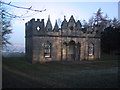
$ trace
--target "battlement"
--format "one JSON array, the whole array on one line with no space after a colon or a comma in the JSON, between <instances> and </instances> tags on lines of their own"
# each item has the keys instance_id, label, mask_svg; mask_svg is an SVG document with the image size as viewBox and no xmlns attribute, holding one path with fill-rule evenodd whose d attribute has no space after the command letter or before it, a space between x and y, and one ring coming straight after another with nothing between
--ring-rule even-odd
<instances>
[{"instance_id":1,"label":"battlement","mask_svg":"<svg viewBox=\"0 0 120 90\"><path fill-rule=\"evenodd\" d=\"M39 20L41 19L34 20L36 19L34 18L33 18L25 24L27 25L25 26L28 26L34 23L39 23L37 22L41 23L44 23L44 19Z\"/></svg>"},{"instance_id":2,"label":"battlement","mask_svg":"<svg viewBox=\"0 0 120 90\"><path fill-rule=\"evenodd\" d=\"M69 20L68 23L65 17L64 18L63 22L62 23L60 29L57 23L57 20L53 29L52 27L52 23L51 25L50 17L49 17L47 22L45 26L44 23L44 19L36 19L35 21L35 18L33 18L25 24L26 26L26 36L42 35L50 35L65 36L70 36L85 37L100 37L100 27L96 25L95 26L91 28L87 28L86 30L86 28L82 28L82 25L80 21L78 19L77 23L74 19L73 15L72 15Z\"/></svg>"}]
</instances>

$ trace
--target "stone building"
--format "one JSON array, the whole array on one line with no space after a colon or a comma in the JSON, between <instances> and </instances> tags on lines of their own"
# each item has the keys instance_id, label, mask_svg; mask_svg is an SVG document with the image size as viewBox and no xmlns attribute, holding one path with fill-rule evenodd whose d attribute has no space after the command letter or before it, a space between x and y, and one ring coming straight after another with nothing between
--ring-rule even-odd
<instances>
[{"instance_id":1,"label":"stone building","mask_svg":"<svg viewBox=\"0 0 120 90\"><path fill-rule=\"evenodd\" d=\"M57 20L54 27L53 28L50 19L50 17L48 17L48 20L45 26L44 21L44 19L37 19L35 22L35 19L32 19L25 24L26 29L25 31L26 37L25 35L26 41L26 55L27 59L31 61L33 63L39 62L56 61L76 61L87 60L91 60L100 58L100 37L99 28L98 26L94 26L93 28L86 29L82 27L81 23L78 19L77 23L74 19L73 14L67 22L65 16L60 29L58 25L57 22Z\"/></svg>"}]
</instances>

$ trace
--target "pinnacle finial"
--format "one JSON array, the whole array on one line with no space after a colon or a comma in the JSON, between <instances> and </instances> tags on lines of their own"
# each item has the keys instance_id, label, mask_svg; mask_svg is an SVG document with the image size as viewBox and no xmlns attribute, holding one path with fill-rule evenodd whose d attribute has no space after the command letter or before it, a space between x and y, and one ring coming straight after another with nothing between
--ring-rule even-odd
<instances>
[{"instance_id":1,"label":"pinnacle finial","mask_svg":"<svg viewBox=\"0 0 120 90\"><path fill-rule=\"evenodd\" d=\"M64 14L64 19L66 19L66 16Z\"/></svg>"},{"instance_id":2,"label":"pinnacle finial","mask_svg":"<svg viewBox=\"0 0 120 90\"><path fill-rule=\"evenodd\" d=\"M48 15L48 19L50 19L50 15Z\"/></svg>"},{"instance_id":3,"label":"pinnacle finial","mask_svg":"<svg viewBox=\"0 0 120 90\"><path fill-rule=\"evenodd\" d=\"M57 24L57 19L55 22L55 26L59 24Z\"/></svg>"}]
</instances>

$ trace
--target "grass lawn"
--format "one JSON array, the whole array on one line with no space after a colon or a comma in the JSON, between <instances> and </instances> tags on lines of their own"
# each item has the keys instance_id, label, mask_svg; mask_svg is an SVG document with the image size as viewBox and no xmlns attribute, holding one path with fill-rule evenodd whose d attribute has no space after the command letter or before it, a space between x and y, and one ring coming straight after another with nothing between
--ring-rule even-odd
<instances>
[{"instance_id":1,"label":"grass lawn","mask_svg":"<svg viewBox=\"0 0 120 90\"><path fill-rule=\"evenodd\" d=\"M78 64L76 63L70 64L72 63L50 63L36 64L32 64L26 61L24 57L16 58L3 58L2 67L2 88L95 88L99 87L98 88L102 87L103 88L107 88L118 87L118 61L120 58L120 56L112 55L102 55L102 57L100 60L88 61L82 61Z\"/></svg>"}]
</instances>

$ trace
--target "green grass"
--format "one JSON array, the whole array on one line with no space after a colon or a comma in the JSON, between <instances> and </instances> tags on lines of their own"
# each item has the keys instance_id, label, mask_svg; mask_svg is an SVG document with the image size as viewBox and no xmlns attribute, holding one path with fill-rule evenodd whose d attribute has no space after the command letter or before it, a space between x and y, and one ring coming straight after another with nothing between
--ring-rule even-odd
<instances>
[{"instance_id":1,"label":"green grass","mask_svg":"<svg viewBox=\"0 0 120 90\"><path fill-rule=\"evenodd\" d=\"M117 79L118 81L117 74L118 74L117 72L119 56L104 55L104 57L102 54L102 58L100 60L90 61L86 61L80 64L74 64L52 63L34 64L27 62L24 57L18 58L3 58L2 73L2 82L3 88L74 88L99 87L117 87Z\"/></svg>"}]
</instances>

